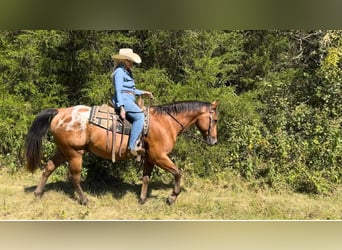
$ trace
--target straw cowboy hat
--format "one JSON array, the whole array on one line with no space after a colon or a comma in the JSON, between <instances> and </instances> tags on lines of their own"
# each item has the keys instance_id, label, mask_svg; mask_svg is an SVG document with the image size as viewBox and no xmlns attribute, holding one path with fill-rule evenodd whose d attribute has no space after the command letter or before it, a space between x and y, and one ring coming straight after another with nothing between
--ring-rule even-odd
<instances>
[{"instance_id":1,"label":"straw cowboy hat","mask_svg":"<svg viewBox=\"0 0 342 250\"><path fill-rule=\"evenodd\" d=\"M119 50L119 54L116 54L112 55L113 60L114 59L125 60L129 60L133 62L138 63L138 64L142 62L141 58L138 54L134 53L133 54L133 50L129 48L123 48Z\"/></svg>"}]
</instances>

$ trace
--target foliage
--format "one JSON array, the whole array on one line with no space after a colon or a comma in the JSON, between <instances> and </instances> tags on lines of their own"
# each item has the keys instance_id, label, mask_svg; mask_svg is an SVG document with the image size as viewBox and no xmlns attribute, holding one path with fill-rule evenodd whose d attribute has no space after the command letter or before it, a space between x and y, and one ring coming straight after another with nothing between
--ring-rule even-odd
<instances>
[{"instance_id":1,"label":"foliage","mask_svg":"<svg viewBox=\"0 0 342 250\"><path fill-rule=\"evenodd\" d=\"M110 76L114 65L110 55L123 47L131 47L141 55L143 63L135 67L134 74L139 88L149 90L154 93L155 99L152 104L162 104L189 99L209 101L219 100L219 144L214 147L206 146L204 142L198 142L199 136L195 129L181 136L171 157L181 169L190 175L195 175L215 180L224 178L226 172L230 171L256 185L277 190L285 188L312 193L327 193L333 190L341 181L342 145L341 119L342 107L342 32L333 30L301 31L258 31L186 30L166 31L162 30L148 31L96 31L24 30L24 31L0 31L0 121L0 161L15 170L23 164L22 152L25 135L36 114L47 107L56 107L80 104L92 105L106 103L112 96L113 88ZM135 180L137 170L134 162L112 163L87 154L84 160L86 178L99 180L108 176ZM54 149L49 137L45 145L44 161ZM168 174L155 170L154 178L167 179Z\"/></svg>"}]
</instances>

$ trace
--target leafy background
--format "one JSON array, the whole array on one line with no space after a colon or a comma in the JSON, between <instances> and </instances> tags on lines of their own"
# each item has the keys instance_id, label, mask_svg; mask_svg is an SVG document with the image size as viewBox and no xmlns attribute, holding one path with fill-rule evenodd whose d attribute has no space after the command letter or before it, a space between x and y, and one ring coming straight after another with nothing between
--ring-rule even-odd
<instances>
[{"instance_id":1,"label":"leafy background","mask_svg":"<svg viewBox=\"0 0 342 250\"><path fill-rule=\"evenodd\" d=\"M156 98L153 104L160 104L189 99L220 102L219 143L216 147L209 147L187 136L181 136L171 156L180 168L193 176L218 180L225 177L227 172L233 172L248 182L259 187L277 190L287 189L299 192L319 194L334 192L341 179L342 143L341 121L342 77L342 30L291 30L287 31L267 30L242 31L204 30L105 31L21 30L19 31L0 31L0 163L2 168L7 168L10 174L14 174L24 167L23 150L24 140L29 127L35 116L43 109L50 107L64 107L78 104L97 105L108 102L114 92L110 76L113 66L111 55L123 47L130 47L142 56L143 63L133 69L139 89L151 90ZM136 171L135 162L123 162L115 165L87 154L84 164L84 178L100 179L110 175L123 179L132 178ZM55 148L49 135L45 144L45 161ZM155 178L165 178L164 173L156 169Z\"/></svg>"}]
</instances>

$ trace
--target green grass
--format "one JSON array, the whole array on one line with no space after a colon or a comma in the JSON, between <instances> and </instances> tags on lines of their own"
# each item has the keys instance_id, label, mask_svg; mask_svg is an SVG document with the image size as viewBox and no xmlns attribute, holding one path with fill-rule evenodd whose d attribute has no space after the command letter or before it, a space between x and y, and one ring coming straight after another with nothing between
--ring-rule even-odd
<instances>
[{"instance_id":1,"label":"green grass","mask_svg":"<svg viewBox=\"0 0 342 250\"><path fill-rule=\"evenodd\" d=\"M0 167L0 220L7 220L281 220L285 219L298 220L342 219L342 188L337 189L333 195L311 195L295 193L289 191L275 192L271 190L259 189L230 172L220 182L191 176L185 172L182 184L182 191L174 205L170 206L166 204L166 197L170 194L172 187L171 178L166 178L162 181L152 178L150 188L148 201L143 205L138 204L138 197L140 190L140 182L137 178L128 182L124 182L109 178L105 181L89 182L81 183L89 199L88 206L82 206L78 204L77 197L73 190L71 183L61 178L56 177L49 179L44 196L40 199L34 198L33 192L40 178L40 170L33 174L23 171L11 173L4 167Z\"/></svg>"}]
</instances>

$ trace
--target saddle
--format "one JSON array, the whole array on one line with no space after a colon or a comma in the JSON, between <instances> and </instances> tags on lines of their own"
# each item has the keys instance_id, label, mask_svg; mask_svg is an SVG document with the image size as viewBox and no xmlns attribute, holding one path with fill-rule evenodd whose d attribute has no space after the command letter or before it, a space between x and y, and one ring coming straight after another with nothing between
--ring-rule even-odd
<instances>
[{"instance_id":1,"label":"saddle","mask_svg":"<svg viewBox=\"0 0 342 250\"><path fill-rule=\"evenodd\" d=\"M110 149L112 153L112 162L115 163L115 156L116 134L118 133L122 135L130 135L132 124L126 119L122 120L119 115L119 111L114 108L111 102L108 104L104 104L100 106L92 106L89 119L89 123L93 124L106 130L107 131L106 150L109 151L109 133L113 133L112 140L112 148ZM148 132L149 124L149 107L141 107L144 112L145 119L144 122L144 127L141 136L146 136ZM121 145L122 141L121 141L119 150L121 155Z\"/></svg>"}]
</instances>

